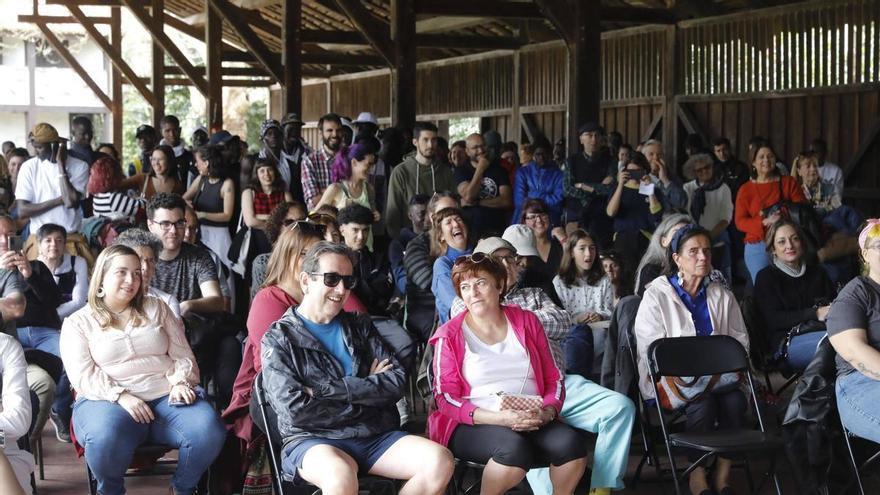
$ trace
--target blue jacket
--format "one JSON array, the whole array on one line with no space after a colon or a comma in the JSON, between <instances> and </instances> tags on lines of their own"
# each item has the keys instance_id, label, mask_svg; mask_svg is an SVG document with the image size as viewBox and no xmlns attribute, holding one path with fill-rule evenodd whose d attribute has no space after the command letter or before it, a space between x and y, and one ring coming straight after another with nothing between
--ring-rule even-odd
<instances>
[{"instance_id":1,"label":"blue jacket","mask_svg":"<svg viewBox=\"0 0 880 495\"><path fill-rule=\"evenodd\" d=\"M451 307L454 300L457 295L453 286L451 275L453 265L456 258L462 255L469 255L474 251L470 248L464 251L459 251L451 247L447 247L447 252L435 260L433 270L432 291L436 300L436 307L441 324L449 320Z\"/></svg>"},{"instance_id":2,"label":"blue jacket","mask_svg":"<svg viewBox=\"0 0 880 495\"><path fill-rule=\"evenodd\" d=\"M522 213L522 208L526 201L533 198L543 199L548 206L552 225L556 226L561 224L564 197L563 184L563 173L557 165L548 163L545 167L538 167L533 161L518 170L515 180L513 193L514 211L511 223L516 224L520 223L520 217Z\"/></svg>"}]
</instances>

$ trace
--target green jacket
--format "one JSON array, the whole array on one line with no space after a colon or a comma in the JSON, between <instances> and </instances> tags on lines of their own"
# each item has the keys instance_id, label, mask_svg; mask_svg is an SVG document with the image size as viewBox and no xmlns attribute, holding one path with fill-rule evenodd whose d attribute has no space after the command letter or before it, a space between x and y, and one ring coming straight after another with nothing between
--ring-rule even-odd
<instances>
[{"instance_id":1,"label":"green jacket","mask_svg":"<svg viewBox=\"0 0 880 495\"><path fill-rule=\"evenodd\" d=\"M435 192L447 190L452 191L456 190L453 178L453 173L450 167L437 161L433 162L430 167L418 164L414 155L408 157L393 169L389 182L387 204L385 215L387 231L391 239L396 238L403 227L411 227L411 223L407 215L409 202L412 196L419 194L426 194L431 195Z\"/></svg>"}]
</instances>

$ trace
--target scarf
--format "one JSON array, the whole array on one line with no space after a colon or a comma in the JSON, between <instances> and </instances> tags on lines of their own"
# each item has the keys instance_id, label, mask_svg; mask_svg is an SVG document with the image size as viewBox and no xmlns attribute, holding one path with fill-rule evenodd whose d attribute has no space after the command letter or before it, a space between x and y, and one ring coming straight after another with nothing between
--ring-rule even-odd
<instances>
[{"instance_id":1,"label":"scarf","mask_svg":"<svg viewBox=\"0 0 880 495\"><path fill-rule=\"evenodd\" d=\"M700 185L693 195L691 202L691 214L695 222L699 223L701 217L704 212L706 205L706 193L716 190L725 183L722 177L714 179L714 181L704 185Z\"/></svg>"},{"instance_id":2,"label":"scarf","mask_svg":"<svg viewBox=\"0 0 880 495\"><path fill-rule=\"evenodd\" d=\"M785 274L789 276L794 278L798 278L802 276L805 272L806 268L806 263L802 262L799 269L795 269L785 263L774 257L773 262L776 267Z\"/></svg>"}]
</instances>

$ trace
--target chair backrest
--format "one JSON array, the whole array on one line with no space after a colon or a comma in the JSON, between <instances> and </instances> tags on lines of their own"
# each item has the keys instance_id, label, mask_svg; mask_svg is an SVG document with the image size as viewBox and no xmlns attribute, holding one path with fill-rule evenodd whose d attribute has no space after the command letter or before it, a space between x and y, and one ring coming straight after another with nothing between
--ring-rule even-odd
<instances>
[{"instance_id":1,"label":"chair backrest","mask_svg":"<svg viewBox=\"0 0 880 495\"><path fill-rule=\"evenodd\" d=\"M750 347L750 356L756 369L762 370L767 366L769 357L773 354L773 349L770 349L770 343L767 337L767 332L762 320L760 310L753 296L747 294L739 303L749 339Z\"/></svg>"},{"instance_id":2,"label":"chair backrest","mask_svg":"<svg viewBox=\"0 0 880 495\"><path fill-rule=\"evenodd\" d=\"M741 344L735 339L726 335L713 335L711 336L698 336L663 338L657 340L651 343L648 350L648 359L650 371L655 378L662 376L702 376L719 374L729 372L747 370L749 366L747 353Z\"/></svg>"}]
</instances>

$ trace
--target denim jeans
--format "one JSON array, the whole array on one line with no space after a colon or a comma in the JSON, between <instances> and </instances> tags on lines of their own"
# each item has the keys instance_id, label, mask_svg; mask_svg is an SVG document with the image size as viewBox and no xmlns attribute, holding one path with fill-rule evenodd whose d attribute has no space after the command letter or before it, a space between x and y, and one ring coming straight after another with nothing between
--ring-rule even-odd
<instances>
[{"instance_id":1,"label":"denim jeans","mask_svg":"<svg viewBox=\"0 0 880 495\"><path fill-rule=\"evenodd\" d=\"M804 370L811 361L821 340L827 333L823 331L817 331L795 336L792 338L788 348L787 364L794 370Z\"/></svg>"},{"instance_id":2,"label":"denim jeans","mask_svg":"<svg viewBox=\"0 0 880 495\"><path fill-rule=\"evenodd\" d=\"M763 268L764 268L770 265L770 257L766 250L766 246L764 242L755 242L753 243L746 243L744 247L744 253L745 261L751 280L753 285L757 275Z\"/></svg>"},{"instance_id":3,"label":"denim jeans","mask_svg":"<svg viewBox=\"0 0 880 495\"><path fill-rule=\"evenodd\" d=\"M49 353L60 358L60 330L44 327L22 327L17 329L18 339L24 349L35 349ZM51 410L57 414L65 424L69 424L71 417L71 408L73 401L70 382L65 372L63 370L56 387L55 399Z\"/></svg>"},{"instance_id":4,"label":"denim jeans","mask_svg":"<svg viewBox=\"0 0 880 495\"><path fill-rule=\"evenodd\" d=\"M594 354L594 338L592 330L587 324L578 324L573 327L563 341L563 352L565 357L566 367L565 373L570 374L579 375L588 380L592 373Z\"/></svg>"},{"instance_id":5,"label":"denim jeans","mask_svg":"<svg viewBox=\"0 0 880 495\"><path fill-rule=\"evenodd\" d=\"M880 383L858 371L853 371L846 375L838 376L836 387L837 406L840 417L846 428L859 437L867 439L876 443L880 443L880 410L876 407L880 399Z\"/></svg>"},{"instance_id":6,"label":"denim jeans","mask_svg":"<svg viewBox=\"0 0 880 495\"><path fill-rule=\"evenodd\" d=\"M169 406L167 395L147 403L155 415L155 420L148 424L137 423L122 406L115 402L78 399L73 407L73 419L74 429L78 442L85 448L85 458L98 483L98 492L104 495L117 495L125 493L123 476L131 463L135 448L145 442L163 444L179 450L177 469L171 481L175 493L189 495L194 492L200 478L218 455L225 440L226 431L217 414L206 400L198 400L190 406Z\"/></svg>"}]
</instances>

